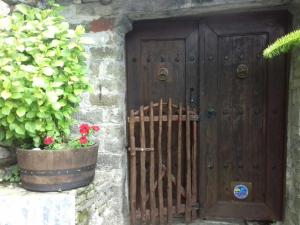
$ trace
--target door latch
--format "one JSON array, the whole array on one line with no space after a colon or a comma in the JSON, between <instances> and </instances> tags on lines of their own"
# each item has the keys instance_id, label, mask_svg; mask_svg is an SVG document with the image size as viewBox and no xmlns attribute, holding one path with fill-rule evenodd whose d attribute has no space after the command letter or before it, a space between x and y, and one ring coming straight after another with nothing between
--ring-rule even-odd
<instances>
[{"instance_id":1,"label":"door latch","mask_svg":"<svg viewBox=\"0 0 300 225\"><path fill-rule=\"evenodd\" d=\"M215 109L211 108L210 107L207 111L207 117L208 119L216 117L216 113Z\"/></svg>"}]
</instances>

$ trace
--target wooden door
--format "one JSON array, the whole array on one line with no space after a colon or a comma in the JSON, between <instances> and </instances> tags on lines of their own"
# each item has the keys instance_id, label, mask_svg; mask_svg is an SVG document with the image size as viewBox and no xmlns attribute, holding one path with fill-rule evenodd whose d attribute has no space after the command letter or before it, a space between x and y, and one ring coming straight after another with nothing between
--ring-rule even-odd
<instances>
[{"instance_id":1,"label":"wooden door","mask_svg":"<svg viewBox=\"0 0 300 225\"><path fill-rule=\"evenodd\" d=\"M128 110L139 110L143 112L143 117L150 117L149 111L143 109L153 106L153 112L154 116L166 117L171 112L181 118L180 114L189 114L189 106L192 110L198 108L198 22L145 22L136 24L133 31L128 34L127 39L127 104ZM197 121L190 122L179 120L170 119L159 121L154 119L151 134L150 129L150 121L141 124L144 128L139 127L138 122L134 122L132 134L134 133L135 145L144 148L151 145L155 147L149 155L142 151L138 152L137 157L130 154L131 181L130 189L131 195L131 217L132 224L136 224L135 218L141 219L141 224L146 224L146 220L151 220L151 225L157 221L161 224L172 224L172 217L184 216L187 222L195 217L197 209L193 208L198 202L197 194L198 188L196 157L190 158L197 155L196 131ZM172 103L168 103L169 107L162 106L162 101L167 102L167 99L172 99ZM141 142L141 136L146 140ZM186 111L181 108L187 106ZM152 104L159 101L160 104ZM191 181L191 177L196 178Z\"/></svg>"},{"instance_id":2,"label":"wooden door","mask_svg":"<svg viewBox=\"0 0 300 225\"><path fill-rule=\"evenodd\" d=\"M245 15L208 19L200 25L202 31L201 36L201 46L205 49L202 53L203 62L201 66L200 107L202 118L200 125L202 159L201 160L201 189L200 193L203 217L210 218L238 218L256 220L277 220L282 218L285 142L286 77L285 61L282 56L267 62L263 59L262 52L268 44L285 33L286 17L280 13L271 14L265 13L257 13L249 16Z\"/></svg>"},{"instance_id":3,"label":"wooden door","mask_svg":"<svg viewBox=\"0 0 300 225\"><path fill-rule=\"evenodd\" d=\"M127 104L128 110L136 110L142 105L148 105L152 102L158 102L160 98L167 99L172 98L175 104L181 103L187 105L199 112L199 140L197 155L199 175L196 181L200 186L198 193L201 218L237 218L253 220L278 220L282 219L284 185L285 161L286 107L286 90L287 78L285 57L280 57L267 61L263 59L262 52L265 47L286 32L287 22L287 16L285 12L272 12L252 13L209 17L201 19L192 19L188 21L175 21L143 22L135 24L133 31L127 35ZM162 148L167 146L166 139L163 139ZM171 167L176 171L176 163ZM176 141L176 136L171 138Z\"/></svg>"}]
</instances>

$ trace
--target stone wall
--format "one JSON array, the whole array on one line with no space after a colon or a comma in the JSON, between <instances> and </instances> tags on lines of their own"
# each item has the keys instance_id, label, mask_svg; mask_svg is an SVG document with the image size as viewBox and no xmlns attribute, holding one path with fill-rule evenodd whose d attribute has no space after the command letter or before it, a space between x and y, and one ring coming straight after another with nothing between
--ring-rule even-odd
<instances>
[{"instance_id":1,"label":"stone wall","mask_svg":"<svg viewBox=\"0 0 300 225\"><path fill-rule=\"evenodd\" d=\"M79 0L65 0L60 2L65 6L63 14L72 25L84 24L88 32L86 36L92 40L86 49L90 56L88 61L89 69L89 79L94 88L94 94L85 94L80 105L80 111L76 116L77 120L101 125L102 129L100 136L99 160L95 180L90 186L79 189L74 192L77 216L76 223L80 225L124 225L129 223L128 214L127 167L126 132L126 105L125 101L126 85L125 54L125 35L131 28L132 22L136 20L166 18L193 15L198 16L223 12L246 11L253 10L270 9L274 7L287 5L291 0L163 0L104 0L98 1L92 0L88 3L81 4ZM300 167L296 159L300 160L300 67L293 59L290 83L288 131L288 156L287 179L287 201L285 225L293 225L300 224ZM295 22L300 22L300 18L293 6L296 15ZM297 53L295 52L292 59L296 58Z\"/></svg>"},{"instance_id":2,"label":"stone wall","mask_svg":"<svg viewBox=\"0 0 300 225\"><path fill-rule=\"evenodd\" d=\"M77 218L78 224L89 224L93 225L108 224L127 224L128 207L127 184L126 180L127 166L126 133L125 132L126 123L125 116L126 109L125 98L125 67L124 46L125 34L127 29L126 24L120 24L116 18L111 19L94 20L86 26L91 32L86 35L90 39L95 41L85 47L90 56L88 63L89 67L89 79L94 88L94 94L85 94L80 105L80 113L76 114L77 121L87 122L93 124L99 124L101 128L98 166L96 170L96 176L93 185L78 191L77 208L78 214Z\"/></svg>"},{"instance_id":3,"label":"stone wall","mask_svg":"<svg viewBox=\"0 0 300 225\"><path fill-rule=\"evenodd\" d=\"M300 50L295 50L291 55L291 60L289 90L288 120L287 158L286 193L286 205L285 218L284 225L291 225L300 224L300 157L300 60L299 56L300 54ZM296 2L290 6L290 11L293 16L293 28L300 28L300 1Z\"/></svg>"}]
</instances>

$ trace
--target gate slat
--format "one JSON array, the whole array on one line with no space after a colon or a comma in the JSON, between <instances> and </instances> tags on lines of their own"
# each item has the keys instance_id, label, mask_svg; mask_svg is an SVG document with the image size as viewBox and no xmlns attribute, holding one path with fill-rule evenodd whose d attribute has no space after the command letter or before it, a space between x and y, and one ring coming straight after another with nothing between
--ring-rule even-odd
<instances>
[{"instance_id":1,"label":"gate slat","mask_svg":"<svg viewBox=\"0 0 300 225\"><path fill-rule=\"evenodd\" d=\"M145 161L146 155L145 157L146 152L145 151L141 151L140 154L140 169L141 177L140 181L141 195L141 216L142 224L146 224L146 176ZM145 132L144 113L144 108L142 105L140 108L140 125L141 133L140 140L141 148L145 148Z\"/></svg>"},{"instance_id":2,"label":"gate slat","mask_svg":"<svg viewBox=\"0 0 300 225\"><path fill-rule=\"evenodd\" d=\"M134 115L134 111L133 110L131 111L130 120L129 130L130 134L130 145L131 149L130 154L130 195L131 219L131 225L136 225L136 159L135 140L135 133L134 129L135 123Z\"/></svg>"},{"instance_id":3,"label":"gate slat","mask_svg":"<svg viewBox=\"0 0 300 225\"><path fill-rule=\"evenodd\" d=\"M163 224L164 211L163 194L163 186L162 177L163 179L162 172L162 131L162 120L163 104L162 99L160 99L159 108L159 126L158 145L158 184L159 208L159 218L160 224Z\"/></svg>"},{"instance_id":4,"label":"gate slat","mask_svg":"<svg viewBox=\"0 0 300 225\"><path fill-rule=\"evenodd\" d=\"M167 141L167 185L167 197L168 207L167 220L168 224L171 224L172 212L173 205L172 198L172 163L171 159L172 159L171 153L172 137L172 101L173 100L169 99L168 104L168 122Z\"/></svg>"},{"instance_id":5,"label":"gate slat","mask_svg":"<svg viewBox=\"0 0 300 225\"><path fill-rule=\"evenodd\" d=\"M181 160L182 140L182 104L180 104L179 107L179 112L178 131L178 138L177 157L177 172L176 185L177 189L176 194L176 202L177 202L176 206L177 214L179 214L181 205L181 166L182 168Z\"/></svg>"},{"instance_id":6,"label":"gate slat","mask_svg":"<svg viewBox=\"0 0 300 225\"><path fill-rule=\"evenodd\" d=\"M192 202L193 204L197 203L197 122L195 121L193 121L193 136L192 157ZM198 211L194 210L192 212L192 218L194 218L197 216L197 212Z\"/></svg>"},{"instance_id":7,"label":"gate slat","mask_svg":"<svg viewBox=\"0 0 300 225\"><path fill-rule=\"evenodd\" d=\"M191 162L190 135L190 113L189 106L186 106L186 162L187 167L186 176L186 205L185 218L186 222L191 222Z\"/></svg>"},{"instance_id":8,"label":"gate slat","mask_svg":"<svg viewBox=\"0 0 300 225\"><path fill-rule=\"evenodd\" d=\"M150 156L150 196L151 220L151 224L154 225L156 222L156 210L155 191L155 158L154 151L151 151ZM154 117L153 106L153 102L151 102L150 105L150 127L149 125L150 133L150 148L154 148Z\"/></svg>"}]
</instances>

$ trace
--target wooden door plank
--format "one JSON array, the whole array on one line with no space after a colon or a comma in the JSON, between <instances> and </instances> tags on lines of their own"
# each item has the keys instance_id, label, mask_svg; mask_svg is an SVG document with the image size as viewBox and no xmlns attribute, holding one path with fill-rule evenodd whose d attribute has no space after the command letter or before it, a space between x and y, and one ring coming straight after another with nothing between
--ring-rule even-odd
<instances>
[{"instance_id":1,"label":"wooden door plank","mask_svg":"<svg viewBox=\"0 0 300 225\"><path fill-rule=\"evenodd\" d=\"M182 159L182 104L179 104L179 110L178 133L178 137L177 156L177 167L176 186L177 189L176 192L176 206L177 214L179 214L179 212L181 205L181 181Z\"/></svg>"},{"instance_id":2,"label":"wooden door plank","mask_svg":"<svg viewBox=\"0 0 300 225\"><path fill-rule=\"evenodd\" d=\"M151 224L154 225L156 222L156 208L155 189L155 151L151 151L150 154L150 199L151 217ZM154 148L154 136L155 138L154 131L154 118L153 120L154 115L153 106L153 102L151 102L150 105L150 127L149 125L150 133L150 148Z\"/></svg>"},{"instance_id":3,"label":"wooden door plank","mask_svg":"<svg viewBox=\"0 0 300 225\"><path fill-rule=\"evenodd\" d=\"M146 169L145 167L146 153L145 151L141 151L140 154L140 181L141 201L141 214L142 224L146 224ZM142 105L140 108L140 119L141 117L140 126L140 133L141 131L140 140L141 148L145 148L146 147L145 142L145 132L144 113L144 108Z\"/></svg>"},{"instance_id":4,"label":"wooden door plank","mask_svg":"<svg viewBox=\"0 0 300 225\"><path fill-rule=\"evenodd\" d=\"M238 167L234 164L238 161L233 159L233 152L237 152L237 148L242 148L241 145L232 144L238 139L239 133L233 133L234 124L239 120L240 116L236 116L234 110L233 101L236 97L238 100L241 94L236 94L233 90L233 84L235 80L239 80L236 76L236 74L232 67L233 61L233 44L232 37L220 37L219 40L219 46L218 50L219 54L219 68L220 66L218 81L219 96L218 101L219 101L218 106L218 134L219 135L218 139L219 143L218 148L218 158L223 159L218 162L219 163L218 170L218 200L228 201L232 199L231 182L235 180L232 175L234 168ZM245 83L241 83L242 85Z\"/></svg>"},{"instance_id":5,"label":"wooden door plank","mask_svg":"<svg viewBox=\"0 0 300 225\"><path fill-rule=\"evenodd\" d=\"M168 121L167 128L168 126L167 135L167 195L168 209L167 220L168 224L171 224L172 214L173 201L172 190L172 160L171 162L172 157L171 153L172 137L172 102L171 97L168 101Z\"/></svg>"},{"instance_id":6,"label":"wooden door plank","mask_svg":"<svg viewBox=\"0 0 300 225\"><path fill-rule=\"evenodd\" d=\"M200 148L203 152L202 157L203 155L201 170L202 180L205 185L203 185L202 190L204 205L204 214L217 202L217 192L218 182L217 178L218 174L217 167L217 161L218 125L217 121L218 113L216 110L214 115L208 116L209 110L215 110L218 105L218 95L219 91L218 84L218 78L219 74L218 67L218 36L209 27L205 26L203 28L203 38L205 41L205 48L204 57L205 61L203 67L203 73L200 80L201 88L203 89L200 103L200 115L203 115L203 118L200 122Z\"/></svg>"},{"instance_id":7,"label":"wooden door plank","mask_svg":"<svg viewBox=\"0 0 300 225\"><path fill-rule=\"evenodd\" d=\"M197 184L198 186L197 175L197 134L197 122L195 121L192 122L193 126L192 128L193 134L193 139L192 137L193 142L192 147L192 156L191 154L192 160L192 205L197 204L198 197L197 196L198 189ZM194 220L197 216L197 210L193 210L192 213L192 217Z\"/></svg>"},{"instance_id":8,"label":"wooden door plank","mask_svg":"<svg viewBox=\"0 0 300 225\"><path fill-rule=\"evenodd\" d=\"M130 155L130 211L131 225L136 225L136 160L135 141L135 134L134 127L135 125L134 112L135 111L131 110L130 119L129 129L130 135L130 148L131 146Z\"/></svg>"}]
</instances>

